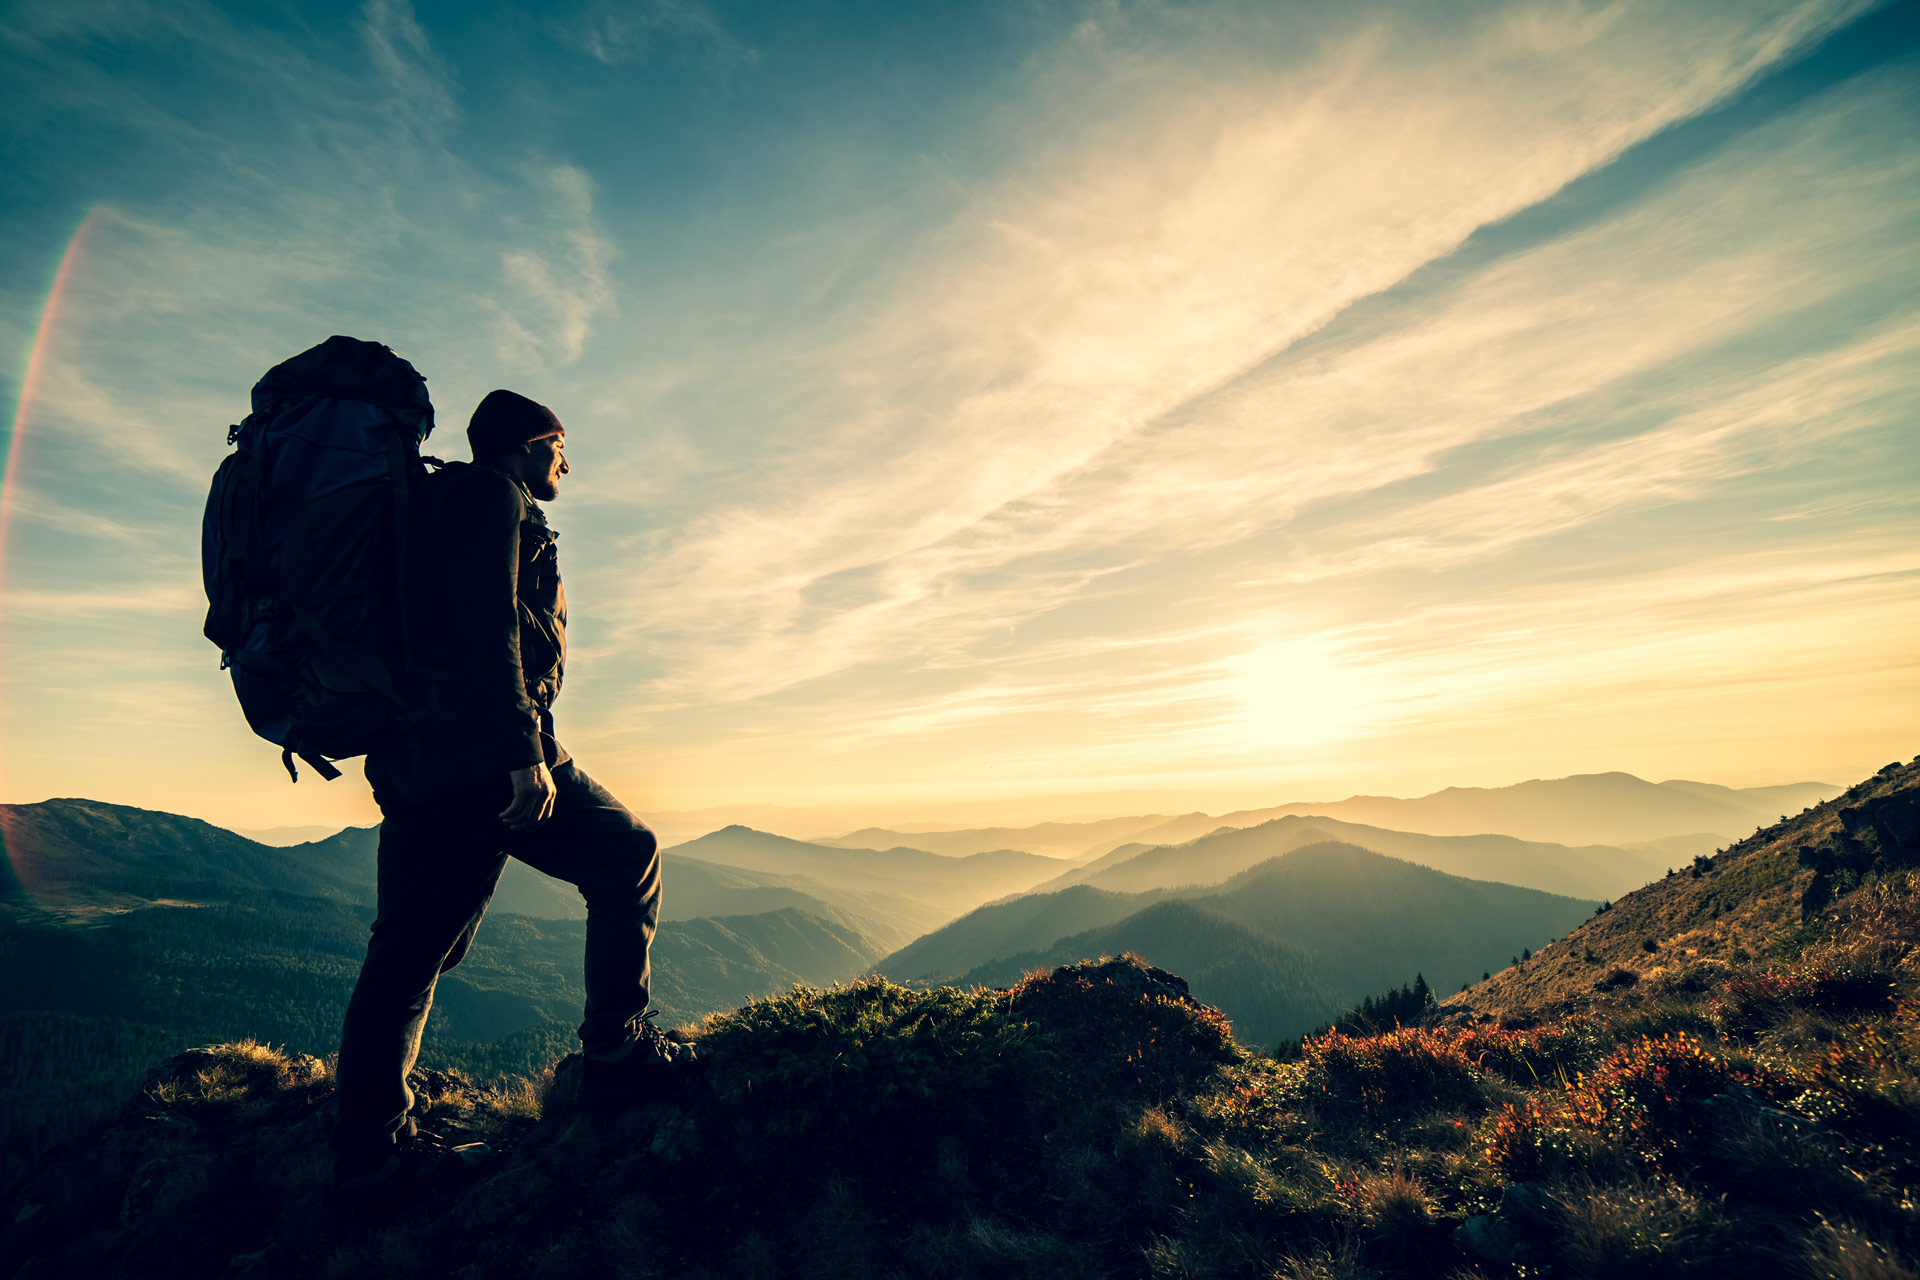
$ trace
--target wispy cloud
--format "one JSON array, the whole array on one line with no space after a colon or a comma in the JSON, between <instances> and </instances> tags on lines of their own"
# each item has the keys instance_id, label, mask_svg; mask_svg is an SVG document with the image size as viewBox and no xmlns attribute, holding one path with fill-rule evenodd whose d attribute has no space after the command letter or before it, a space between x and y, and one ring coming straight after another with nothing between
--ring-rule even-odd
<instances>
[{"instance_id":1,"label":"wispy cloud","mask_svg":"<svg viewBox=\"0 0 1920 1280\"><path fill-rule=\"evenodd\" d=\"M673 55L701 57L725 72L757 62L762 55L733 34L712 5L696 0L594 0L560 27L564 40L603 64L616 65L663 52Z\"/></svg>"},{"instance_id":2,"label":"wispy cloud","mask_svg":"<svg viewBox=\"0 0 1920 1280\"><path fill-rule=\"evenodd\" d=\"M614 293L607 272L617 252L611 241L597 229L594 223L591 179L579 168L564 164L547 167L538 182L548 226L542 247L521 246L502 256L503 292L482 302L497 318L496 350L502 359L515 366L538 365L548 360L563 365L579 360L595 319L614 310Z\"/></svg>"},{"instance_id":3,"label":"wispy cloud","mask_svg":"<svg viewBox=\"0 0 1920 1280\"><path fill-rule=\"evenodd\" d=\"M1483 225L1545 196L1638 138L1728 92L1789 42L1834 19L1837 10L1803 7L1770 17L1626 16L1591 26L1489 19L1437 57L1422 43L1420 60L1385 25L1363 32L1284 80L1220 86L1149 121L1126 118L1120 139L1094 129L1077 155L1053 143L1033 166L986 191L914 267L877 322L855 328L819 353L855 392L815 445L775 457L761 487L680 529L638 575L654 635L662 612L681 627L661 696L755 696L855 665L993 634L1064 603L1137 555L1126 546L1153 526L1220 541L1272 527L1291 504L1423 472L1446 449L1511 424L1528 390L1489 368L1479 380L1482 404L1451 388L1446 363L1509 332L1550 348L1546 314L1571 283L1563 273L1530 301L1534 314L1481 313L1309 369L1324 403L1304 406L1276 393L1242 405L1232 421L1208 421L1201 406L1357 299L1388 287ZM1431 376L1390 382L1408 403L1332 406L1379 394L1369 361L1422 362ZM814 593L857 581L865 598L822 613L809 608ZM1454 396L1453 416L1436 424L1421 397ZM1630 331L1620 298L1590 301ZM1550 354L1530 352L1538 382L1554 375ZM1636 341L1643 360L1660 335Z\"/></svg>"}]
</instances>

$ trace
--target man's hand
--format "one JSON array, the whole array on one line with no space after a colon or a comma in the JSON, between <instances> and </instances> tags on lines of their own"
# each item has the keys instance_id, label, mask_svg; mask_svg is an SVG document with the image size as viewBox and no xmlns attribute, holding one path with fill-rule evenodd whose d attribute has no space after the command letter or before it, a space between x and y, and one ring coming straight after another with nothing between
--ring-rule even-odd
<instances>
[{"instance_id":1,"label":"man's hand","mask_svg":"<svg viewBox=\"0 0 1920 1280\"><path fill-rule=\"evenodd\" d=\"M513 798L508 808L499 814L500 819L513 831L529 830L552 813L555 795L555 786L549 767L543 762L532 767L510 771L510 778L513 788Z\"/></svg>"}]
</instances>

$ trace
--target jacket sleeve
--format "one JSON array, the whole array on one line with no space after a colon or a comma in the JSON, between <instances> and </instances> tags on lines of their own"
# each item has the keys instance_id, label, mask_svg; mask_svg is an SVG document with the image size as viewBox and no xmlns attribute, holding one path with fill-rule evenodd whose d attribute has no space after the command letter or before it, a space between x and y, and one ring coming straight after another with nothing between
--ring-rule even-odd
<instances>
[{"instance_id":1,"label":"jacket sleeve","mask_svg":"<svg viewBox=\"0 0 1920 1280\"><path fill-rule=\"evenodd\" d=\"M476 737L468 746L487 767L505 771L530 767L543 761L537 709L527 693L522 665L517 587L520 529L526 514L526 503L510 477L470 467L449 490L439 514L441 523L444 617L438 630L448 644L443 659L457 674L459 686L473 701L459 715Z\"/></svg>"}]
</instances>

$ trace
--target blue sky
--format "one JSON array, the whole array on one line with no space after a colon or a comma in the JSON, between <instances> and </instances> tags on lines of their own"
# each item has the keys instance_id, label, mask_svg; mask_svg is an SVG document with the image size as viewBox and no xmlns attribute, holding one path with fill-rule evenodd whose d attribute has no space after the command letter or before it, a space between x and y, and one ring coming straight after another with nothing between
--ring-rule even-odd
<instances>
[{"instance_id":1,"label":"blue sky","mask_svg":"<svg viewBox=\"0 0 1920 1280\"><path fill-rule=\"evenodd\" d=\"M255 825L372 818L364 787L284 783L271 748L248 736L199 627L198 507L252 382L272 363L336 331L389 342L428 376L448 457L477 398L506 385L549 402L567 423L576 473L554 509L576 619L562 736L589 767L645 812L781 804L801 826L1220 807L1616 769L1737 784L1852 777L1915 750L1920 366L1920 6L1825 3L743 5L596 0L571 6L102 3L17 4L1 22L4 401L17 425L0 596L0 789L10 801L79 794Z\"/></svg>"}]
</instances>

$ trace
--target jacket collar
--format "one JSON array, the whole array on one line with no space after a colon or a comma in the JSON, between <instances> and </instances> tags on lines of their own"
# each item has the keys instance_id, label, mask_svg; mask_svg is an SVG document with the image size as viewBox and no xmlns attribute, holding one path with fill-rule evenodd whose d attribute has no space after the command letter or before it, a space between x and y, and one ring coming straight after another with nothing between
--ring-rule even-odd
<instances>
[{"instance_id":1,"label":"jacket collar","mask_svg":"<svg viewBox=\"0 0 1920 1280\"><path fill-rule=\"evenodd\" d=\"M488 462L476 459L471 465L492 471L510 480L518 491L529 510L530 516L538 523L545 524L544 511L521 478Z\"/></svg>"}]
</instances>

